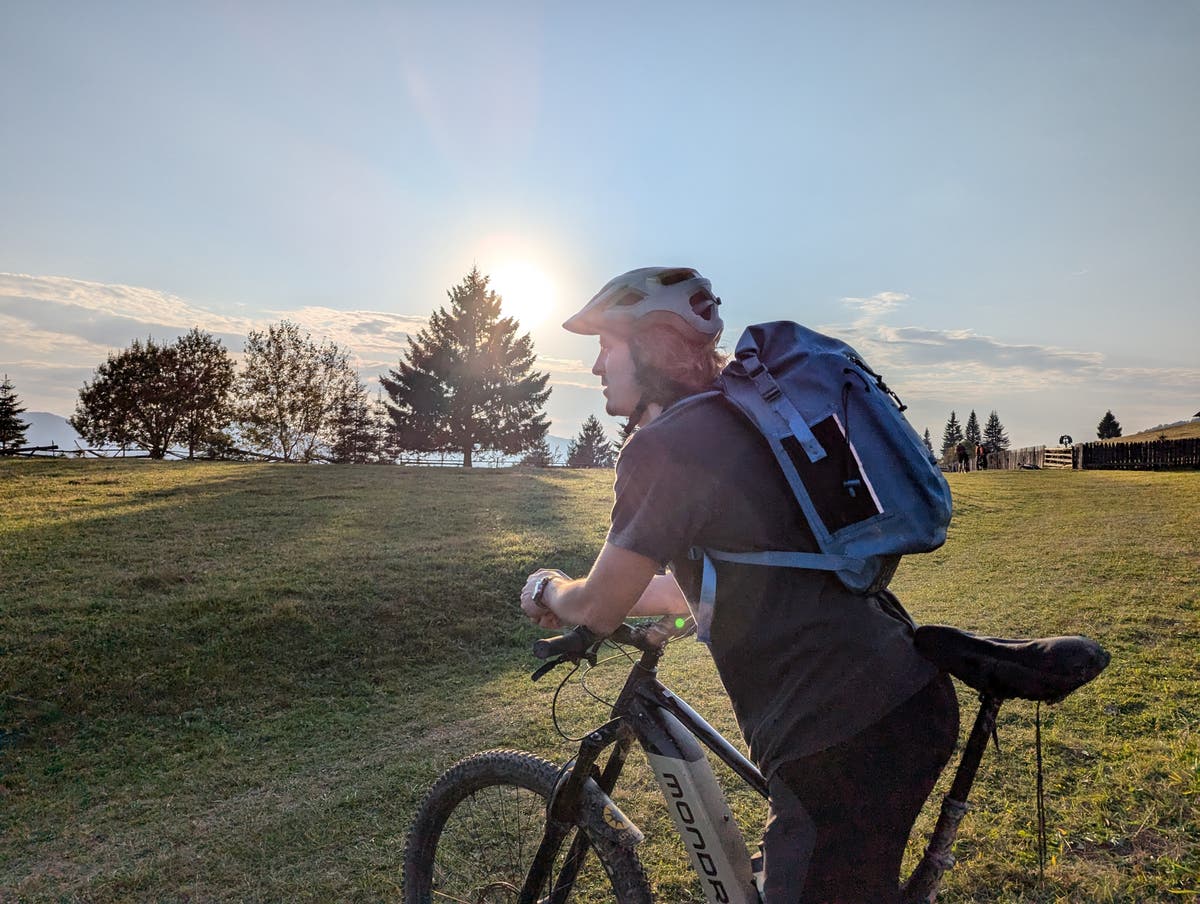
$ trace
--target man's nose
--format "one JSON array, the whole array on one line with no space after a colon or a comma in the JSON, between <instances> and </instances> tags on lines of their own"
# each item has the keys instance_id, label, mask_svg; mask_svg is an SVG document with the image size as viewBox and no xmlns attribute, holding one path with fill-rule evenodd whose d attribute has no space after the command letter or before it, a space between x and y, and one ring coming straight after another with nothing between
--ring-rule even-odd
<instances>
[{"instance_id":1,"label":"man's nose","mask_svg":"<svg viewBox=\"0 0 1200 904\"><path fill-rule=\"evenodd\" d=\"M603 354L597 356L591 371L595 375L600 376L604 376Z\"/></svg>"}]
</instances>

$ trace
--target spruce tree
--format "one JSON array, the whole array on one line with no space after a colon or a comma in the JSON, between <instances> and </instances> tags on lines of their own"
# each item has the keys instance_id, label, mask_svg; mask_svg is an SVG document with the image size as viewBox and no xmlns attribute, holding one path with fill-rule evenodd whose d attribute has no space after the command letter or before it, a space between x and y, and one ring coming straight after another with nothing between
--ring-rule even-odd
<instances>
[{"instance_id":1,"label":"spruce tree","mask_svg":"<svg viewBox=\"0 0 1200 904\"><path fill-rule=\"evenodd\" d=\"M621 422L617 438L613 442L612 446L614 455L614 463L615 458L635 431L636 427L627 419Z\"/></svg>"},{"instance_id":2,"label":"spruce tree","mask_svg":"<svg viewBox=\"0 0 1200 904\"><path fill-rule=\"evenodd\" d=\"M952 410L950 417L946 424L944 429L941 449L943 457L952 452L958 444L963 442L964 438L961 425L957 419L956 413Z\"/></svg>"},{"instance_id":3,"label":"spruce tree","mask_svg":"<svg viewBox=\"0 0 1200 904\"><path fill-rule=\"evenodd\" d=\"M520 461L520 465L525 467L548 468L554 465L554 456L546 439L544 438L535 443L526 453Z\"/></svg>"},{"instance_id":4,"label":"spruce tree","mask_svg":"<svg viewBox=\"0 0 1200 904\"><path fill-rule=\"evenodd\" d=\"M978 420L975 411L971 410L965 429L964 441L973 456L975 448L982 443L982 437Z\"/></svg>"},{"instance_id":5,"label":"spruce tree","mask_svg":"<svg viewBox=\"0 0 1200 904\"><path fill-rule=\"evenodd\" d=\"M589 415L582 425L580 433L570 444L567 457L567 466L575 468L603 468L612 467L614 459L612 447L598 419L593 415Z\"/></svg>"},{"instance_id":6,"label":"spruce tree","mask_svg":"<svg viewBox=\"0 0 1200 904\"><path fill-rule=\"evenodd\" d=\"M351 382L346 384L336 402L331 425L331 439L330 456L335 463L364 463L378 461L382 454L380 432L369 402L365 386L356 378Z\"/></svg>"},{"instance_id":7,"label":"spruce tree","mask_svg":"<svg viewBox=\"0 0 1200 904\"><path fill-rule=\"evenodd\" d=\"M26 442L25 433L30 425L18 416L27 410L20 406L14 387L6 373L2 381L0 381L0 450L5 450L21 448Z\"/></svg>"},{"instance_id":8,"label":"spruce tree","mask_svg":"<svg viewBox=\"0 0 1200 904\"><path fill-rule=\"evenodd\" d=\"M1122 436L1122 427L1109 409L1099 423L1097 430L1097 435L1100 440L1107 439L1117 438Z\"/></svg>"},{"instance_id":9,"label":"spruce tree","mask_svg":"<svg viewBox=\"0 0 1200 904\"><path fill-rule=\"evenodd\" d=\"M923 442L925 446L932 456L935 450L933 449L930 431L927 426L924 431Z\"/></svg>"},{"instance_id":10,"label":"spruce tree","mask_svg":"<svg viewBox=\"0 0 1200 904\"><path fill-rule=\"evenodd\" d=\"M449 310L442 306L431 314L428 326L409 339L409 346L398 366L379 378L389 397L387 405L399 447L414 452L453 451L462 453L464 467L471 467L474 452L491 450L513 455L528 449L545 437L550 424L541 411L551 391L545 388L550 375L533 371L534 355L530 334L518 335L516 320L501 316L501 297L488 288L488 277L474 267L461 283L449 291Z\"/></svg>"},{"instance_id":11,"label":"spruce tree","mask_svg":"<svg viewBox=\"0 0 1200 904\"><path fill-rule=\"evenodd\" d=\"M992 409L983 431L983 444L989 453L1008 450L1010 442L996 411Z\"/></svg>"}]
</instances>

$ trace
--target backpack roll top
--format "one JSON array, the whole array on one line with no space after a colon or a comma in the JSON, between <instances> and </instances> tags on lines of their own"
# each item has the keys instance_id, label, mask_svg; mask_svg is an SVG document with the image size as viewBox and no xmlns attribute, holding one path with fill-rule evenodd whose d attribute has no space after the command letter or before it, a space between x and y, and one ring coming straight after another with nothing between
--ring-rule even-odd
<instances>
[{"instance_id":1,"label":"backpack roll top","mask_svg":"<svg viewBox=\"0 0 1200 904\"><path fill-rule=\"evenodd\" d=\"M863 593L881 590L891 578L901 555L934 550L944 543L953 508L949 488L932 454L903 416L904 405L850 345L791 322L770 322L747 327L720 379L721 391L766 438L818 544L819 554L784 550L736 553L701 548L693 553L704 560L715 584L713 560L834 571L848 590Z\"/></svg>"}]
</instances>

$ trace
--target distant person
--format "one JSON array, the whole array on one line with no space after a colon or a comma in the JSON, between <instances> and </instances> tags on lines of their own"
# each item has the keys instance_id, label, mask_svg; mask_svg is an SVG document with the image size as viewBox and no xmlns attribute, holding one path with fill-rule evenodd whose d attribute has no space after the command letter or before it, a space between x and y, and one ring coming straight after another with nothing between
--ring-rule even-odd
<instances>
[{"instance_id":1,"label":"distant person","mask_svg":"<svg viewBox=\"0 0 1200 904\"><path fill-rule=\"evenodd\" d=\"M956 470L963 472L969 470L969 454L965 445L961 442L956 445Z\"/></svg>"},{"instance_id":2,"label":"distant person","mask_svg":"<svg viewBox=\"0 0 1200 904\"><path fill-rule=\"evenodd\" d=\"M588 576L575 580L552 568L530 574L520 598L524 615L546 629L581 623L600 635L610 634L627 615L687 614L694 609L753 759L769 782L771 817L765 836L766 899L771 902L897 902L901 859L912 824L954 747L959 719L951 682L915 650L911 624L891 592L851 593L832 572L766 566L734 569L721 576L714 606L700 607L702 563L688 556L690 547L816 551L817 545L778 463L760 433L721 395L691 398L713 386L724 362L716 347L723 324L709 281L687 268L645 268L617 276L563 326L572 332L599 337L600 350L592 371L602 382L608 415L628 417L634 431L619 454L610 531Z\"/></svg>"},{"instance_id":3,"label":"distant person","mask_svg":"<svg viewBox=\"0 0 1200 904\"><path fill-rule=\"evenodd\" d=\"M978 443L975 450L976 462L976 466L977 470L983 470L987 468L987 451L984 445Z\"/></svg>"}]
</instances>

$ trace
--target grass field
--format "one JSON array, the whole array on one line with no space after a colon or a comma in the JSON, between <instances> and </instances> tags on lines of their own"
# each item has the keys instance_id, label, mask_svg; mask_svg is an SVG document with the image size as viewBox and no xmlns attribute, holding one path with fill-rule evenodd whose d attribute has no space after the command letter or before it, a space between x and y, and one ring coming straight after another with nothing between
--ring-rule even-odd
<instances>
[{"instance_id":1,"label":"grass field","mask_svg":"<svg viewBox=\"0 0 1200 904\"><path fill-rule=\"evenodd\" d=\"M486 746L517 746L560 760L572 749L554 733L548 715L554 680L529 684L531 630L519 618L514 599L526 573L541 563L583 571L603 538L612 487L609 473L415 470L366 466L312 467L59 460L0 462L0 901L324 901L397 899L405 826L424 789L451 761ZM1033 705L1013 702L1000 714L1001 757L990 751L942 901L1106 901L1195 900L1200 892L1200 687L1196 681L1200 656L1200 473L1010 472L948 474L957 502L950 538L943 550L906 560L893 584L917 619L1003 635L1085 632L1107 645L1114 662L1101 678L1043 716L1051 864L1039 885L1035 855ZM643 769L631 773L619 801L648 834L642 855L664 903L701 900ZM664 660L663 679L724 730L737 734L703 647L685 641ZM566 728L581 731L602 715L576 687L559 703ZM763 808L741 793L733 803L752 837ZM624 676L616 662L592 684L602 691Z\"/></svg>"}]
</instances>

